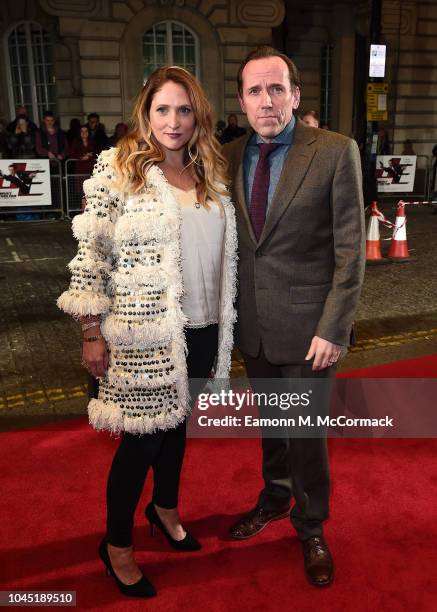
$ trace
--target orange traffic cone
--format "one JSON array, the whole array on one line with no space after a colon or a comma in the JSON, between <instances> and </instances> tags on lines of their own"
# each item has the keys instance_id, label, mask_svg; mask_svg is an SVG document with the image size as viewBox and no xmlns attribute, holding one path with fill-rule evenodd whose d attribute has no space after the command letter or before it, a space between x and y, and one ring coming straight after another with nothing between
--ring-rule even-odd
<instances>
[{"instance_id":1,"label":"orange traffic cone","mask_svg":"<svg viewBox=\"0 0 437 612\"><path fill-rule=\"evenodd\" d=\"M407 242L405 205L405 202L399 201L397 209L397 214L391 242L388 253L388 257L394 260L402 261L410 258Z\"/></svg>"},{"instance_id":2,"label":"orange traffic cone","mask_svg":"<svg viewBox=\"0 0 437 612\"><path fill-rule=\"evenodd\" d=\"M377 206L377 202L373 201L371 204L371 216L369 221L366 242L366 262L373 262L384 261L381 251L379 225L379 217L380 213Z\"/></svg>"}]
</instances>

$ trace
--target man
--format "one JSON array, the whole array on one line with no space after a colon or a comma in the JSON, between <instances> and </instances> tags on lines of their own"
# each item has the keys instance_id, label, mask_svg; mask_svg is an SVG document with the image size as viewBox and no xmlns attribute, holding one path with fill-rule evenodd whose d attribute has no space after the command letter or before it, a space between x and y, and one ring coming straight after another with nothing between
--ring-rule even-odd
<instances>
[{"instance_id":1,"label":"man","mask_svg":"<svg viewBox=\"0 0 437 612\"><path fill-rule=\"evenodd\" d=\"M51 160L55 160L64 161L68 156L68 143L63 131L56 126L55 118L52 111L46 110L43 115L43 123L41 129L37 131L36 138L36 149L37 153L40 158L47 158Z\"/></svg>"},{"instance_id":2,"label":"man","mask_svg":"<svg viewBox=\"0 0 437 612\"><path fill-rule=\"evenodd\" d=\"M265 378L323 378L327 383L335 374L335 365L342 351L348 344L364 273L364 228L360 160L356 142L341 135L309 127L292 115L300 101L299 77L297 69L291 60L270 47L260 47L251 53L242 64L237 76L240 105L254 131L250 134L225 146L232 182L232 195L236 206L239 237L239 290L236 338L250 379ZM328 585L333 579L333 560L323 535L323 522L328 516L329 484L326 439L284 438L276 439L264 437L263 442L263 476L265 485L254 508L240 519L231 529L233 538L244 539L254 536L271 522L289 515L292 495L295 501L290 517L303 546L305 574L314 586Z\"/></svg>"},{"instance_id":3,"label":"man","mask_svg":"<svg viewBox=\"0 0 437 612\"><path fill-rule=\"evenodd\" d=\"M310 110L305 112L302 116L302 121L308 125L312 127L317 128L319 127L319 120L318 120L316 111L312 110Z\"/></svg>"},{"instance_id":4,"label":"man","mask_svg":"<svg viewBox=\"0 0 437 612\"><path fill-rule=\"evenodd\" d=\"M228 126L224 129L221 142L223 144L231 142L236 139L246 134L246 129L238 125L238 118L236 114L230 114L228 117Z\"/></svg>"},{"instance_id":5,"label":"man","mask_svg":"<svg viewBox=\"0 0 437 612\"><path fill-rule=\"evenodd\" d=\"M98 155L105 149L109 148L109 140L106 134L105 126L100 122L100 116L96 113L90 113L87 117L88 122L86 124L88 128L90 138L93 144L96 155Z\"/></svg>"},{"instance_id":6,"label":"man","mask_svg":"<svg viewBox=\"0 0 437 612\"><path fill-rule=\"evenodd\" d=\"M35 132L30 128L27 120L23 117L17 120L15 131L14 133L9 135L8 146L11 158L16 159L32 159L36 157L35 142Z\"/></svg>"},{"instance_id":7,"label":"man","mask_svg":"<svg viewBox=\"0 0 437 612\"><path fill-rule=\"evenodd\" d=\"M16 116L14 120L7 125L7 131L13 134L16 132L17 124L21 118L27 121L29 131L35 133L38 127L29 119L26 108L23 106L16 106Z\"/></svg>"}]
</instances>

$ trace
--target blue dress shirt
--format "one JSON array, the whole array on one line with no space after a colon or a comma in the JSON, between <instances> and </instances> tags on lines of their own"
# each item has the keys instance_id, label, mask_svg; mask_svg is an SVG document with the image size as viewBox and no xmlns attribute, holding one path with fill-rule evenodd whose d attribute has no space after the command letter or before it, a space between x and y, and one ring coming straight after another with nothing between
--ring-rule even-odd
<instances>
[{"instance_id":1,"label":"blue dress shirt","mask_svg":"<svg viewBox=\"0 0 437 612\"><path fill-rule=\"evenodd\" d=\"M279 134L270 142L283 144L269 155L270 173L270 180L268 193L267 214L281 174L283 165L289 150L293 142L296 119L293 115L291 120L280 134ZM251 195L255 172L259 157L259 143L265 142L255 131L250 138L246 146L243 165L244 169L244 183L246 204L249 211L250 209Z\"/></svg>"}]
</instances>

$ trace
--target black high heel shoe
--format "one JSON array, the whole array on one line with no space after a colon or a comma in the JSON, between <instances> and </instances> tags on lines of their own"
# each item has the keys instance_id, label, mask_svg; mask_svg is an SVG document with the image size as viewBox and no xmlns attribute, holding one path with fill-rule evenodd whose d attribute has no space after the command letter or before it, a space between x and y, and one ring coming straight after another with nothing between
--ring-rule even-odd
<instances>
[{"instance_id":1,"label":"black high heel shoe","mask_svg":"<svg viewBox=\"0 0 437 612\"><path fill-rule=\"evenodd\" d=\"M165 536L172 548L179 551L196 551L201 549L201 544L188 532L183 540L175 540L168 532L161 520L157 512L153 503L151 501L145 509L145 515L150 524L150 534L154 536L154 526L156 525Z\"/></svg>"},{"instance_id":2,"label":"black high heel shoe","mask_svg":"<svg viewBox=\"0 0 437 612\"><path fill-rule=\"evenodd\" d=\"M106 572L107 576L112 575L120 591L124 595L134 597L152 597L156 596L156 591L154 587L144 575L142 576L140 580L133 584L126 584L121 581L116 574L112 566L107 547L108 542L105 537L101 542L98 550L99 555L106 567Z\"/></svg>"}]
</instances>

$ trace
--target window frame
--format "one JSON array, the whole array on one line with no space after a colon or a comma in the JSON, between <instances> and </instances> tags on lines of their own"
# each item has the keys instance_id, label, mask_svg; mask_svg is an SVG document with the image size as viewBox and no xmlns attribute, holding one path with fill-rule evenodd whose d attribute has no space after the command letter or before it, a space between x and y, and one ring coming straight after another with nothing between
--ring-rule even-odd
<instances>
[{"instance_id":1,"label":"window frame","mask_svg":"<svg viewBox=\"0 0 437 612\"><path fill-rule=\"evenodd\" d=\"M37 88L43 86L44 88L46 100L49 100L48 89L49 82L46 78L47 73L45 60L40 64L43 68L44 78L44 83L36 83L35 72L36 68L35 63L34 51L32 47L32 40L31 27L36 26L41 32L45 32L49 35L53 56L54 54L53 41L49 31L44 26L38 22L33 20L22 20L11 25L4 34L3 39L3 47L6 64L7 86L9 102L12 117L15 117L15 110L19 103L15 98L14 93L14 82L11 63L10 53L9 38L17 28L24 26L26 33L26 48L28 61L29 76L31 95L31 104L30 109L28 103L24 104L28 111L28 116L35 124L39 125L41 119L39 109L42 104L38 100L38 95ZM18 83L22 92L22 71L19 63L18 70L20 77L20 83ZM56 94L54 97L55 102L52 109L56 115L57 111L56 98ZM53 76L55 80L54 62L53 60Z\"/></svg>"},{"instance_id":2,"label":"window frame","mask_svg":"<svg viewBox=\"0 0 437 612\"><path fill-rule=\"evenodd\" d=\"M194 47L195 51L194 58L195 56L195 70L194 75L199 81L201 76L200 69L200 49L199 38L195 31L194 31L182 21L171 19L164 19L154 23L143 32L142 37L142 70L143 74L142 78L143 84L145 83L144 76L145 63L144 50L144 37L149 31L160 25L165 24L166 28L166 50L168 61L168 65L174 65L173 50L172 26L176 25L187 31L193 38L195 43ZM154 41L154 58L156 58L156 44Z\"/></svg>"}]
</instances>

